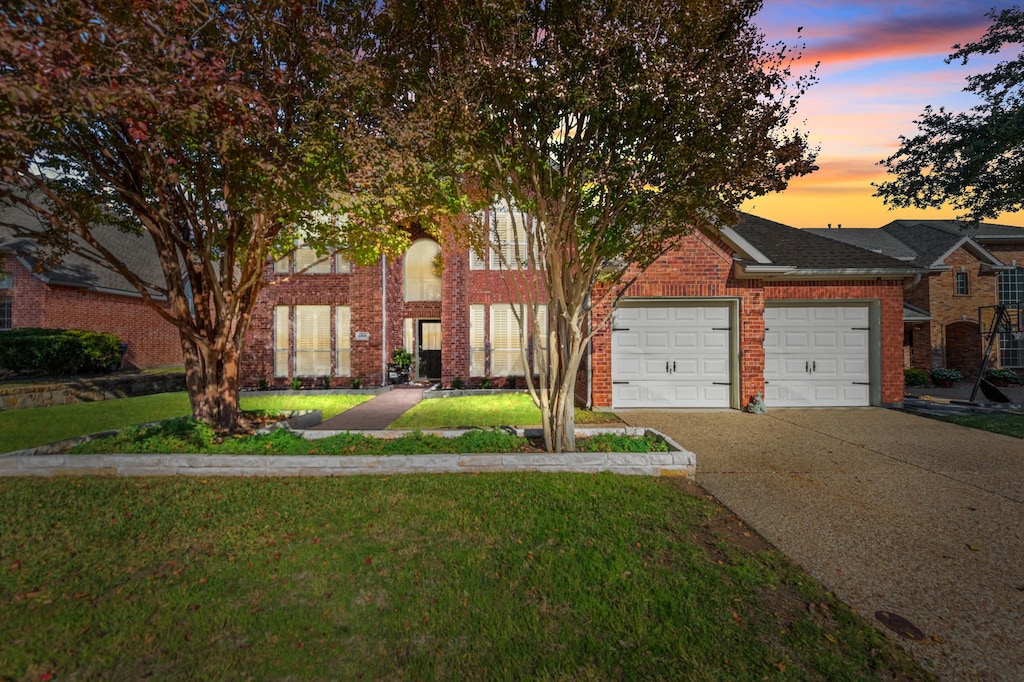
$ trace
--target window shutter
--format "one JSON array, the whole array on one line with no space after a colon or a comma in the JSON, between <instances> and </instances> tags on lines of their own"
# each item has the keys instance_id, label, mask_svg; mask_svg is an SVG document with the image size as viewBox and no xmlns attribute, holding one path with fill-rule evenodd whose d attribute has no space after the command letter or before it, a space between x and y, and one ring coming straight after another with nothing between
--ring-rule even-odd
<instances>
[{"instance_id":1,"label":"window shutter","mask_svg":"<svg viewBox=\"0 0 1024 682\"><path fill-rule=\"evenodd\" d=\"M339 306L335 308L336 322L336 342L337 354L335 375L340 376L351 376L351 308L347 306Z\"/></svg>"},{"instance_id":2,"label":"window shutter","mask_svg":"<svg viewBox=\"0 0 1024 682\"><path fill-rule=\"evenodd\" d=\"M496 304L491 307L491 375L498 376L520 375L525 373L522 360L520 328L519 321L514 314L512 306L508 304Z\"/></svg>"},{"instance_id":3,"label":"window shutter","mask_svg":"<svg viewBox=\"0 0 1024 682\"><path fill-rule=\"evenodd\" d=\"M295 306L295 375L300 376L325 376L331 374L331 340L330 317L331 307L326 305Z\"/></svg>"},{"instance_id":4,"label":"window shutter","mask_svg":"<svg viewBox=\"0 0 1024 682\"><path fill-rule=\"evenodd\" d=\"M470 363L469 376L486 376L486 341L485 318L485 305L470 305Z\"/></svg>"},{"instance_id":5,"label":"window shutter","mask_svg":"<svg viewBox=\"0 0 1024 682\"><path fill-rule=\"evenodd\" d=\"M287 377L289 373L289 308L285 306L274 306L274 377Z\"/></svg>"}]
</instances>

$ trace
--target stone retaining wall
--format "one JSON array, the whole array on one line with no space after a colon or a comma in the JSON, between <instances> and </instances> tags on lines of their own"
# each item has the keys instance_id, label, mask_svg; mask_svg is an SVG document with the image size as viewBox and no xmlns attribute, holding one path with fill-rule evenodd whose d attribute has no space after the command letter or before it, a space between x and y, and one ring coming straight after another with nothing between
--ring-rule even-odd
<instances>
[{"instance_id":1,"label":"stone retaining wall","mask_svg":"<svg viewBox=\"0 0 1024 682\"><path fill-rule=\"evenodd\" d=\"M82 378L73 381L9 386L0 385L0 410L21 409L97 401L185 390L185 373L167 373L163 374L140 374Z\"/></svg>"}]
</instances>

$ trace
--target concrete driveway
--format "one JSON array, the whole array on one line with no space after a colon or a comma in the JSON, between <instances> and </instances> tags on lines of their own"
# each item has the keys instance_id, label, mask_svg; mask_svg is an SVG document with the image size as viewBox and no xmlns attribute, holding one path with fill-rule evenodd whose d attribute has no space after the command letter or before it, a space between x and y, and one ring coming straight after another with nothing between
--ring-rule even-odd
<instances>
[{"instance_id":1,"label":"concrete driveway","mask_svg":"<svg viewBox=\"0 0 1024 682\"><path fill-rule=\"evenodd\" d=\"M776 409L763 416L731 411L626 411L619 414L628 424L655 427L697 455L697 482L852 607L885 631L873 615L880 610L903 616L926 634L920 641L892 635L919 660L945 680L1024 680L1024 441L880 408Z\"/></svg>"}]
</instances>

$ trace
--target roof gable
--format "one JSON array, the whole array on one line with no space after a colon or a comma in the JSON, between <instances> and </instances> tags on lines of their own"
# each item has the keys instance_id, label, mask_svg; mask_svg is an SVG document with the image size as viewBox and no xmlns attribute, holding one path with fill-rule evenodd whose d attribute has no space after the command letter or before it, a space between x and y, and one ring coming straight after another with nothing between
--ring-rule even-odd
<instances>
[{"instance_id":1,"label":"roof gable","mask_svg":"<svg viewBox=\"0 0 1024 682\"><path fill-rule=\"evenodd\" d=\"M736 260L747 276L841 278L871 276L903 277L920 272L919 268L891 257L849 244L741 212L738 224L722 231L722 235L737 251Z\"/></svg>"},{"instance_id":2,"label":"roof gable","mask_svg":"<svg viewBox=\"0 0 1024 682\"><path fill-rule=\"evenodd\" d=\"M4 209L0 222L0 250L12 253L35 276L47 284L81 288L123 295L139 296L137 289L107 263L95 249L76 236L72 237L73 249L60 257L58 262L45 266L46 252L30 235L42 233L43 227L38 217L22 208L11 207ZM151 285L149 290L160 298L165 280L152 238L146 233L140 234L127 233L109 225L97 225L92 228L96 239L119 258L140 278Z\"/></svg>"}]
</instances>

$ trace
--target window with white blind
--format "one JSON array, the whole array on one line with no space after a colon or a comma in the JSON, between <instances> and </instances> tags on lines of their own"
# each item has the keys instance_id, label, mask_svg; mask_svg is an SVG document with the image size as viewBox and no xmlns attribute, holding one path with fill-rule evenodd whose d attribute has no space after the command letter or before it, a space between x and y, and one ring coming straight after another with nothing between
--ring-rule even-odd
<instances>
[{"instance_id":1,"label":"window with white blind","mask_svg":"<svg viewBox=\"0 0 1024 682\"><path fill-rule=\"evenodd\" d=\"M495 270L507 268L512 269L523 269L528 263L527 241L525 228L528 217L521 213L510 213L506 211L492 211L490 214L492 247L490 251L490 269Z\"/></svg>"},{"instance_id":2,"label":"window with white blind","mask_svg":"<svg viewBox=\"0 0 1024 682\"><path fill-rule=\"evenodd\" d=\"M290 331L289 306L274 306L274 377L289 377Z\"/></svg>"},{"instance_id":3,"label":"window with white blind","mask_svg":"<svg viewBox=\"0 0 1024 682\"><path fill-rule=\"evenodd\" d=\"M422 239L414 241L404 256L404 273L405 301L441 301L441 278L436 270L435 259L440 256L441 252L440 246L431 239Z\"/></svg>"},{"instance_id":4,"label":"window with white blind","mask_svg":"<svg viewBox=\"0 0 1024 682\"><path fill-rule=\"evenodd\" d=\"M487 334L485 321L486 305L470 305L470 376L486 376Z\"/></svg>"},{"instance_id":5,"label":"window with white blind","mask_svg":"<svg viewBox=\"0 0 1024 682\"><path fill-rule=\"evenodd\" d=\"M299 376L326 376L332 373L331 322L331 305L300 305L294 307L294 328L295 334L294 375Z\"/></svg>"},{"instance_id":6,"label":"window with white blind","mask_svg":"<svg viewBox=\"0 0 1024 682\"><path fill-rule=\"evenodd\" d=\"M491 362L491 375L496 376L523 375L524 371L521 349L520 319L522 314L522 306L517 306L515 311L511 304L496 304L491 306L490 314ZM516 317L518 311L520 318Z\"/></svg>"},{"instance_id":7,"label":"window with white blind","mask_svg":"<svg viewBox=\"0 0 1024 682\"><path fill-rule=\"evenodd\" d=\"M352 268L352 262L340 254L319 256L314 249L307 247L300 247L290 254L279 259L274 262L274 273L287 275L293 273L312 274L351 274Z\"/></svg>"},{"instance_id":8,"label":"window with white blind","mask_svg":"<svg viewBox=\"0 0 1024 682\"><path fill-rule=\"evenodd\" d=\"M498 207L487 212L484 217L487 223L489 242L479 254L474 250L470 249L470 270L499 270L508 267L512 269L521 269L527 267L529 262L527 244L526 227L531 218L524 213L518 212L511 213L505 208Z\"/></svg>"},{"instance_id":9,"label":"window with white blind","mask_svg":"<svg viewBox=\"0 0 1024 682\"><path fill-rule=\"evenodd\" d=\"M332 305L301 305L293 307L283 305L274 307L274 377L303 376L317 377L328 376L351 376L351 308L347 306L334 306L333 336L331 332L332 319L331 315ZM294 339L290 334L294 326Z\"/></svg>"},{"instance_id":10,"label":"window with white blind","mask_svg":"<svg viewBox=\"0 0 1024 682\"><path fill-rule=\"evenodd\" d=\"M336 351L335 376L351 376L351 309L347 306L337 306L335 310L336 328Z\"/></svg>"},{"instance_id":11,"label":"window with white blind","mask_svg":"<svg viewBox=\"0 0 1024 682\"><path fill-rule=\"evenodd\" d=\"M502 304L487 305L475 304L470 306L469 314L470 340L470 376L521 376L525 374L522 349L523 337L520 333L520 324L523 314L529 314L529 306ZM547 321L547 305L537 305L536 309L537 321L536 328L528 317L524 320L527 325L527 353L540 351L546 347ZM516 318L516 310L521 317Z\"/></svg>"}]
</instances>

